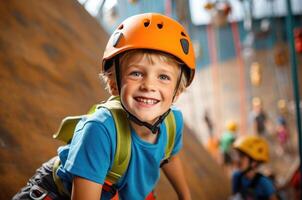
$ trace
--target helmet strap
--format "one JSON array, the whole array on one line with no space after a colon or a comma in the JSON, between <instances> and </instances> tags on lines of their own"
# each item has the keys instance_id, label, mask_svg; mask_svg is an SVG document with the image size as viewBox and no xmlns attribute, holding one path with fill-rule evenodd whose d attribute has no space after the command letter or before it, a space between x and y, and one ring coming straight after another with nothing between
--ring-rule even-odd
<instances>
[{"instance_id":1,"label":"helmet strap","mask_svg":"<svg viewBox=\"0 0 302 200\"><path fill-rule=\"evenodd\" d=\"M119 58L119 55L116 55L114 59L115 73L115 77L117 86L118 92L120 95L121 89L121 78Z\"/></svg>"},{"instance_id":2,"label":"helmet strap","mask_svg":"<svg viewBox=\"0 0 302 200\"><path fill-rule=\"evenodd\" d=\"M183 68L181 64L180 67L180 74L178 79L176 85L174 93L172 100L173 103L174 101L174 100L178 92L179 86L181 82L183 72Z\"/></svg>"},{"instance_id":3,"label":"helmet strap","mask_svg":"<svg viewBox=\"0 0 302 200\"><path fill-rule=\"evenodd\" d=\"M161 123L163 122L166 117L170 112L171 111L170 109L164 113L164 114L159 117L157 121L153 124L152 124L142 121L132 114L123 106L122 101L121 104L124 109L127 113L129 120L130 120L140 126L145 126L147 128L154 134L158 133L160 128Z\"/></svg>"},{"instance_id":4,"label":"helmet strap","mask_svg":"<svg viewBox=\"0 0 302 200\"><path fill-rule=\"evenodd\" d=\"M253 163L252 157L251 159L248 155L249 162L248 167L244 170L242 174L246 174L255 168L252 166L252 161Z\"/></svg>"}]
</instances>

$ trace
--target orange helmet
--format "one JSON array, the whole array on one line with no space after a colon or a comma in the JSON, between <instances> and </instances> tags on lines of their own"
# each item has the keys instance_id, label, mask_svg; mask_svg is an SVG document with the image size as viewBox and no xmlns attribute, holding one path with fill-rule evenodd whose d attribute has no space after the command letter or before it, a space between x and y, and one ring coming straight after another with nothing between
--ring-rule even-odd
<instances>
[{"instance_id":1,"label":"orange helmet","mask_svg":"<svg viewBox=\"0 0 302 200\"><path fill-rule=\"evenodd\" d=\"M269 146L265 139L262 138L258 136L252 135L247 135L249 136L244 136L237 139L233 144L234 148L239 150L246 154L254 160L261 162L267 162L269 159Z\"/></svg>"},{"instance_id":2,"label":"orange helmet","mask_svg":"<svg viewBox=\"0 0 302 200\"><path fill-rule=\"evenodd\" d=\"M105 49L103 59L103 65L102 70L105 71L109 67L111 59L115 56L128 50L137 49L148 49L161 51L173 55L182 61L185 65L185 71L188 75L188 81L187 86L189 86L193 79L195 71L195 57L192 43L186 31L182 25L176 21L166 16L156 13L144 13L146 14L141 14L130 17L123 21L113 33L110 38Z\"/></svg>"}]
</instances>

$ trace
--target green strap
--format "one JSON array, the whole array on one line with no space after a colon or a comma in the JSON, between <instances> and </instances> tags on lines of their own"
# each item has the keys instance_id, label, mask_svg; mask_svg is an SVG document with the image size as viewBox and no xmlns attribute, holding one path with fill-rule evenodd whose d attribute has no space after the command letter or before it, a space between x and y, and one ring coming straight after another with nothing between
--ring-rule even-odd
<instances>
[{"instance_id":1,"label":"green strap","mask_svg":"<svg viewBox=\"0 0 302 200\"><path fill-rule=\"evenodd\" d=\"M112 167L108 174L107 173L106 180L107 180L114 184L120 179L127 169L130 160L131 154L131 132L129 123L127 119L127 113L123 110L118 97L112 97L104 103L94 105L89 111L87 115L73 116L67 117L63 119L60 126L58 131L53 135L53 138L58 139L66 143L70 142L74 133L77 123L84 117L88 115L92 114L98 109L102 107L107 108L111 113L113 117L115 123L115 127L117 132L116 151Z\"/></svg>"},{"instance_id":2,"label":"green strap","mask_svg":"<svg viewBox=\"0 0 302 200\"><path fill-rule=\"evenodd\" d=\"M176 133L176 124L173 112L171 111L167 117L166 118L164 122L166 127L167 133L167 144L165 152L165 156L164 160L169 158L170 157L174 146Z\"/></svg>"},{"instance_id":3,"label":"green strap","mask_svg":"<svg viewBox=\"0 0 302 200\"><path fill-rule=\"evenodd\" d=\"M126 171L128 167L131 155L131 132L129 122L127 118L127 114L126 113L121 107L120 101L115 100L111 100L99 106L108 108L110 110L115 122L115 126L117 133L117 143L115 155L111 170L109 172L106 177L106 180L110 181L114 185L122 176Z\"/></svg>"}]
</instances>

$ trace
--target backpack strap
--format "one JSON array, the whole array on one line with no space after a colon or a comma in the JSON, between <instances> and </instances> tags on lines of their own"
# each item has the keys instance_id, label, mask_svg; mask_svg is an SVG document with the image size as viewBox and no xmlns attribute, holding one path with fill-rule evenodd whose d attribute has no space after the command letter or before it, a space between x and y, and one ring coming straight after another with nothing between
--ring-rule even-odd
<instances>
[{"instance_id":1,"label":"backpack strap","mask_svg":"<svg viewBox=\"0 0 302 200\"><path fill-rule=\"evenodd\" d=\"M167 143L165 153L165 155L164 159L168 159L170 157L174 146L176 133L176 126L175 117L173 113L173 111L171 111L168 115L164 121L166 127L167 137Z\"/></svg>"},{"instance_id":2,"label":"backpack strap","mask_svg":"<svg viewBox=\"0 0 302 200\"><path fill-rule=\"evenodd\" d=\"M112 164L111 169L106 176L106 180L114 184L121 178L127 169L130 160L131 154L131 134L129 122L128 122L126 113L121 106L120 101L118 97L112 97L104 103L95 105L90 108L87 115L72 116L67 117L63 119L59 128L57 132L53 136L53 138L60 140L66 143L70 143L74 133L76 125L82 118L94 113L98 109L102 107L107 108L111 113L114 120L116 130L117 134L116 145L116 150L113 163Z\"/></svg>"},{"instance_id":3,"label":"backpack strap","mask_svg":"<svg viewBox=\"0 0 302 200\"><path fill-rule=\"evenodd\" d=\"M263 175L260 173L256 173L251 182L249 186L249 188L255 189L258 184L260 179Z\"/></svg>"},{"instance_id":4,"label":"backpack strap","mask_svg":"<svg viewBox=\"0 0 302 200\"><path fill-rule=\"evenodd\" d=\"M167 116L164 121L166 129L167 138L167 142L165 150L165 155L163 160L161 161L160 166L161 167L169 162L169 160L171 156L172 151L174 147L176 134L176 126L175 117L173 113L173 111L171 111Z\"/></svg>"},{"instance_id":5,"label":"backpack strap","mask_svg":"<svg viewBox=\"0 0 302 200\"><path fill-rule=\"evenodd\" d=\"M113 184L114 184L123 176L126 171L128 167L131 156L131 132L129 122L127 118L127 113L123 110L119 100L115 99L116 100L110 100L103 104L101 104L96 108L103 107L109 109L113 117L117 134L116 149L116 150L113 163L111 169L108 173L106 177L106 181L107 180Z\"/></svg>"}]
</instances>

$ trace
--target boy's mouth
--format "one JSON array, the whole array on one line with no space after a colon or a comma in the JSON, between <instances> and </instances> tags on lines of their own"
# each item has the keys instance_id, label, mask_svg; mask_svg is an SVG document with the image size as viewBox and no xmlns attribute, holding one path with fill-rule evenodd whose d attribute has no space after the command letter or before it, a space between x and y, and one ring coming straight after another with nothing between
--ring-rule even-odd
<instances>
[{"instance_id":1,"label":"boy's mouth","mask_svg":"<svg viewBox=\"0 0 302 200\"><path fill-rule=\"evenodd\" d=\"M138 97L136 97L134 98L137 102L142 103L149 105L153 105L158 103L160 101L152 98Z\"/></svg>"}]
</instances>

